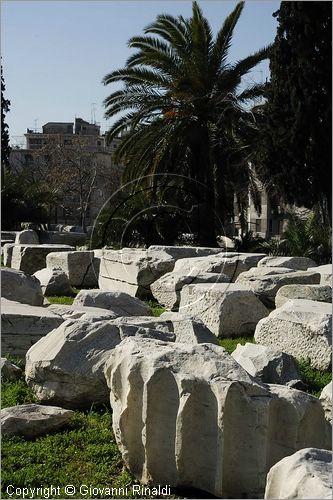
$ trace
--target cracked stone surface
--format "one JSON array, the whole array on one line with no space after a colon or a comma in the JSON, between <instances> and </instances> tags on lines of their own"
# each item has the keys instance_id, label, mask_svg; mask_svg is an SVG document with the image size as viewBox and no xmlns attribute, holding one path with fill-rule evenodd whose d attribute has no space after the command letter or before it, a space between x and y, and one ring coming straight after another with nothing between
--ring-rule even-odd
<instances>
[{"instance_id":1,"label":"cracked stone surface","mask_svg":"<svg viewBox=\"0 0 333 500\"><path fill-rule=\"evenodd\" d=\"M98 282L99 268L100 260L96 258L93 251L70 251L58 253L54 251L48 255L46 261L46 268L54 268L56 267L62 269L67 275L71 286L78 287L96 287Z\"/></svg>"}]
</instances>

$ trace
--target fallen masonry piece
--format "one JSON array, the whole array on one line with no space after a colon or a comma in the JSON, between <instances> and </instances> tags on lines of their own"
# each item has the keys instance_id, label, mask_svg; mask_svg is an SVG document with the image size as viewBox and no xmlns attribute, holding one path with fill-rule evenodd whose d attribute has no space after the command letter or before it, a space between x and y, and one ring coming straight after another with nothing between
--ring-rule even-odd
<instances>
[{"instance_id":1,"label":"fallen masonry piece","mask_svg":"<svg viewBox=\"0 0 333 500\"><path fill-rule=\"evenodd\" d=\"M292 356L277 349L259 344L247 343L244 345L238 344L236 348L231 355L249 374L256 378L260 379L261 382L275 384L286 384L291 381L295 382L301 379L295 360Z\"/></svg>"},{"instance_id":2,"label":"fallen masonry piece","mask_svg":"<svg viewBox=\"0 0 333 500\"><path fill-rule=\"evenodd\" d=\"M74 413L73 411L53 406L46 406L35 404L27 404L1 409L1 432L4 434L15 434L22 435L26 438L32 439L45 434L59 430L66 425Z\"/></svg>"},{"instance_id":3,"label":"fallen masonry piece","mask_svg":"<svg viewBox=\"0 0 333 500\"><path fill-rule=\"evenodd\" d=\"M265 493L265 499L332 499L332 452L324 449L306 448L298 451L292 455L284 458L273 466L269 472L267 478L267 483Z\"/></svg>"},{"instance_id":4,"label":"fallen masonry piece","mask_svg":"<svg viewBox=\"0 0 333 500\"><path fill-rule=\"evenodd\" d=\"M151 285L152 292L155 299L168 310L173 311L177 311L179 306L181 291L184 285L188 284L207 283L229 283L230 281L229 277L223 274L213 273L204 273L193 276L180 272L174 272L174 271L164 275L153 283Z\"/></svg>"},{"instance_id":5,"label":"fallen masonry piece","mask_svg":"<svg viewBox=\"0 0 333 500\"><path fill-rule=\"evenodd\" d=\"M271 267L278 267L289 268L296 271L301 270L305 271L310 267L312 268L318 265L311 259L306 257L294 257L282 256L276 257L272 256L268 256L259 261L258 267L262 267L266 266Z\"/></svg>"},{"instance_id":6,"label":"fallen masonry piece","mask_svg":"<svg viewBox=\"0 0 333 500\"><path fill-rule=\"evenodd\" d=\"M274 307L275 303L275 297L279 289L284 285L305 284L319 284L320 280L320 275L318 272L302 271L294 271L288 268L272 267L258 267L250 270L239 275L236 282L245 286L254 292L263 303L269 307Z\"/></svg>"},{"instance_id":7,"label":"fallen masonry piece","mask_svg":"<svg viewBox=\"0 0 333 500\"><path fill-rule=\"evenodd\" d=\"M38 271L46 267L46 256L52 252L67 252L75 248L68 245L14 245L12 252L11 267L15 269L21 270L29 274L33 274Z\"/></svg>"},{"instance_id":8,"label":"fallen masonry piece","mask_svg":"<svg viewBox=\"0 0 333 500\"><path fill-rule=\"evenodd\" d=\"M4 299L1 299L1 349L3 356L9 354L24 359L25 355L29 348L41 338L60 325L64 321L61 317L46 308L28 305Z\"/></svg>"},{"instance_id":9,"label":"fallen masonry piece","mask_svg":"<svg viewBox=\"0 0 333 500\"><path fill-rule=\"evenodd\" d=\"M282 306L271 312L269 316L261 320L257 325L254 336L257 343L274 347L282 351L290 354L299 360L309 360L312 367L321 370L326 370L331 366L332 342L332 317L331 304L309 300L301 299L294 299L287 302Z\"/></svg>"},{"instance_id":10,"label":"fallen masonry piece","mask_svg":"<svg viewBox=\"0 0 333 500\"><path fill-rule=\"evenodd\" d=\"M43 295L39 280L35 277L14 269L6 268L1 268L1 296L6 299L35 306L39 306L43 305Z\"/></svg>"},{"instance_id":11,"label":"fallen masonry piece","mask_svg":"<svg viewBox=\"0 0 333 500\"><path fill-rule=\"evenodd\" d=\"M98 282L99 270L99 266L100 262L98 258L95 258L94 251L70 251L58 253L56 250L49 254L46 259L46 268L60 268L67 274L70 285L76 287L96 287Z\"/></svg>"},{"instance_id":12,"label":"fallen masonry piece","mask_svg":"<svg viewBox=\"0 0 333 500\"><path fill-rule=\"evenodd\" d=\"M182 290L179 312L188 316L199 319L218 337L241 336L253 333L259 320L270 314L268 310L260 301L253 292L246 287L235 283L222 284L221 282L216 284L203 284L185 285Z\"/></svg>"},{"instance_id":13,"label":"fallen masonry piece","mask_svg":"<svg viewBox=\"0 0 333 500\"><path fill-rule=\"evenodd\" d=\"M123 292L109 291L105 291L97 289L92 289L90 290L80 290L73 303L73 307L88 306L111 310L116 316L149 316L152 314L149 306L139 299Z\"/></svg>"},{"instance_id":14,"label":"fallen masonry piece","mask_svg":"<svg viewBox=\"0 0 333 500\"><path fill-rule=\"evenodd\" d=\"M275 303L276 307L280 307L286 302L291 299L300 299L313 300L321 302L325 302L332 303L332 288L328 285L318 285L286 285L280 288L277 293L275 299Z\"/></svg>"},{"instance_id":15,"label":"fallen masonry piece","mask_svg":"<svg viewBox=\"0 0 333 500\"><path fill-rule=\"evenodd\" d=\"M282 386L259 384L221 347L210 344L188 345L134 337L126 339L114 349L105 367L105 374L110 390L110 400L113 411L113 430L124 460L132 474L144 484L166 484L176 487L194 487L213 494L219 498L256 498L264 493L267 471L283 457L306 446L330 447L329 429L319 399L302 392Z\"/></svg>"},{"instance_id":16,"label":"fallen masonry piece","mask_svg":"<svg viewBox=\"0 0 333 500\"><path fill-rule=\"evenodd\" d=\"M109 399L109 393L104 375L104 366L114 348L127 336L145 336L165 340L174 339L173 334L147 328L123 324L116 324L112 321L89 321L78 319L65 321L61 326L32 346L27 353L25 374L27 384L32 388L38 401L47 404L54 404L73 409L88 408L94 403L106 403Z\"/></svg>"}]
</instances>

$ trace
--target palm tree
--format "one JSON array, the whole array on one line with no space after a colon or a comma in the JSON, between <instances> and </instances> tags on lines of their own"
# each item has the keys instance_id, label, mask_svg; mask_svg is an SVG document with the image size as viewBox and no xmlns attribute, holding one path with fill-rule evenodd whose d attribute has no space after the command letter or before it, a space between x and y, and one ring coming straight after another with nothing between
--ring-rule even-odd
<instances>
[{"instance_id":1,"label":"palm tree","mask_svg":"<svg viewBox=\"0 0 333 500\"><path fill-rule=\"evenodd\" d=\"M256 64L268 57L269 46L233 64L226 62L235 26L244 7L244 2L240 2L226 19L214 41L211 29L197 2L193 2L193 15L189 19L162 14L144 30L144 36L134 37L129 41L129 46L138 50L127 60L125 68L110 72L102 81L106 85L121 81L124 85L123 89L115 91L105 99L106 118L121 114L107 133L108 142L122 133L123 139L116 153L117 159L126 165L124 181L138 180L138 184L145 183L152 186L155 198L165 180L161 174L174 174L174 182L189 190L199 207L199 240L202 245L216 246L215 226L217 205L219 206L218 215L224 219L229 206L233 205L233 193L239 179L249 179L247 168L247 145L242 143L241 132L252 117L247 106L250 100L262 95L263 84L240 90L242 79Z\"/></svg>"}]
</instances>

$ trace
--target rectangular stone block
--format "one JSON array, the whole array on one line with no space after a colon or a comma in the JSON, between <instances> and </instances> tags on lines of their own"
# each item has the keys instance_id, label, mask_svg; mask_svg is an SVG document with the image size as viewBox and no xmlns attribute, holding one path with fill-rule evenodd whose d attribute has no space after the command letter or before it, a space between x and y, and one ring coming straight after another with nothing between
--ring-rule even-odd
<instances>
[{"instance_id":1,"label":"rectangular stone block","mask_svg":"<svg viewBox=\"0 0 333 500\"><path fill-rule=\"evenodd\" d=\"M67 251L62 253L53 252L48 255L46 261L47 268L59 267L67 274L70 284L76 287L98 287L98 281L100 260L99 258L95 258L94 251Z\"/></svg>"},{"instance_id":2,"label":"rectangular stone block","mask_svg":"<svg viewBox=\"0 0 333 500\"><path fill-rule=\"evenodd\" d=\"M257 323L269 313L268 309L263 305L253 292L249 290L244 286L233 283L209 283L201 284L185 285L181 292L181 298L179 310L182 314L201 319L206 326L218 337L235 337L254 333Z\"/></svg>"},{"instance_id":3,"label":"rectangular stone block","mask_svg":"<svg viewBox=\"0 0 333 500\"><path fill-rule=\"evenodd\" d=\"M117 290L132 294L141 298L151 295L150 285L164 274L172 270L176 259L164 250L149 248L146 250L125 248L119 251L111 250L104 250L101 258L99 282L99 288L106 290Z\"/></svg>"},{"instance_id":4,"label":"rectangular stone block","mask_svg":"<svg viewBox=\"0 0 333 500\"><path fill-rule=\"evenodd\" d=\"M3 299L1 299L1 347L2 355L10 354L13 356L17 356L22 359L31 346L48 333L59 326L64 321L61 317L45 308L37 306L33 306Z\"/></svg>"},{"instance_id":5,"label":"rectangular stone block","mask_svg":"<svg viewBox=\"0 0 333 500\"><path fill-rule=\"evenodd\" d=\"M38 271L46 267L46 258L49 253L54 252L67 252L75 248L67 245L49 245L14 245L12 252L12 256L11 267L18 270L21 270L29 274L33 274Z\"/></svg>"}]
</instances>

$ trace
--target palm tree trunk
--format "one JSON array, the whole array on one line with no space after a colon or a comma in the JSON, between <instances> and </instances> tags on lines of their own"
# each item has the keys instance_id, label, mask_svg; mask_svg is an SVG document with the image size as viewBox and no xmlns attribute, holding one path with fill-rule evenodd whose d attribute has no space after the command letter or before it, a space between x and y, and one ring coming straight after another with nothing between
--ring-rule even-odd
<instances>
[{"instance_id":1,"label":"palm tree trunk","mask_svg":"<svg viewBox=\"0 0 333 500\"><path fill-rule=\"evenodd\" d=\"M198 211L198 238L200 246L213 247L218 247L216 238L215 227L215 200L213 170L213 164L210 152L208 126L198 129L199 134L197 138L192 151L192 159L193 157L192 169L196 183L196 194L199 202Z\"/></svg>"}]
</instances>

